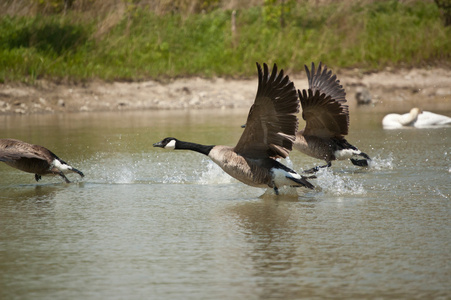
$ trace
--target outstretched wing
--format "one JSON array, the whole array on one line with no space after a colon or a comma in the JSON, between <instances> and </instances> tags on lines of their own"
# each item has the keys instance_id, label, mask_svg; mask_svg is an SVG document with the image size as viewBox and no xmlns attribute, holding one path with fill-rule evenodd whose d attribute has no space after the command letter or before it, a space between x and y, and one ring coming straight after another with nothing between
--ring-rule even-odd
<instances>
[{"instance_id":1,"label":"outstretched wing","mask_svg":"<svg viewBox=\"0 0 451 300\"><path fill-rule=\"evenodd\" d=\"M332 71L328 70L327 67L322 68L321 62L316 71L314 63L312 63L311 71L305 66L309 84L309 90L298 91L302 107L302 116L306 123L304 131L304 135L313 135L323 137L342 137L348 134L349 122L349 111L346 98L346 94L336 75L332 75Z\"/></svg>"},{"instance_id":2,"label":"outstretched wing","mask_svg":"<svg viewBox=\"0 0 451 300\"><path fill-rule=\"evenodd\" d=\"M244 131L240 139L235 148L235 151L240 154L257 158L264 157L287 157L292 148L298 125L298 120L296 115L299 111L299 102L294 85L290 80L288 76L285 77L282 69L279 74L275 63L270 75L267 64L263 64L263 70L257 62L258 76L258 88L255 100L250 110Z\"/></svg>"}]
</instances>

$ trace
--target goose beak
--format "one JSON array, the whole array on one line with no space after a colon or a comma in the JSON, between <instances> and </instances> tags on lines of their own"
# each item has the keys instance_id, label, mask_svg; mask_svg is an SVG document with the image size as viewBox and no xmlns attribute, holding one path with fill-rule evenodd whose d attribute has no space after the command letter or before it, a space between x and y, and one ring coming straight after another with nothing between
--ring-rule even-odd
<instances>
[{"instance_id":1,"label":"goose beak","mask_svg":"<svg viewBox=\"0 0 451 300\"><path fill-rule=\"evenodd\" d=\"M157 147L164 148L164 146L161 141L156 143L155 144L154 142L153 147Z\"/></svg>"},{"instance_id":2,"label":"goose beak","mask_svg":"<svg viewBox=\"0 0 451 300\"><path fill-rule=\"evenodd\" d=\"M80 171L78 169L72 168L72 171L78 174L82 177L84 177L84 174Z\"/></svg>"},{"instance_id":3,"label":"goose beak","mask_svg":"<svg viewBox=\"0 0 451 300\"><path fill-rule=\"evenodd\" d=\"M241 124L241 128L245 128L246 126L246 124L242 125Z\"/></svg>"}]
</instances>

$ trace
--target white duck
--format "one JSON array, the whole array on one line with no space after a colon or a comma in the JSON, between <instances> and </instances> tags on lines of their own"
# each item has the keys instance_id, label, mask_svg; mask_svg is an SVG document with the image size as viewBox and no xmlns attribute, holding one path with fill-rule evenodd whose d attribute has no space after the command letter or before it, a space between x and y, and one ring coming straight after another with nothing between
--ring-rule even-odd
<instances>
[{"instance_id":1,"label":"white duck","mask_svg":"<svg viewBox=\"0 0 451 300\"><path fill-rule=\"evenodd\" d=\"M416 107L411 109L409 113L403 114L402 115L393 113L387 115L383 118L382 123L384 129L393 129L407 127L423 128L430 127L438 126L451 125L451 117L446 116L426 111L423 111Z\"/></svg>"}]
</instances>

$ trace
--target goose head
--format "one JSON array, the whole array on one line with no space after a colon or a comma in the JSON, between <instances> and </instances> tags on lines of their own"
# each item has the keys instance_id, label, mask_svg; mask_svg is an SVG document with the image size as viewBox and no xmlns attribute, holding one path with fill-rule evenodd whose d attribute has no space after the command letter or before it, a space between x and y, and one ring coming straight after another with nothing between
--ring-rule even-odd
<instances>
[{"instance_id":1,"label":"goose head","mask_svg":"<svg viewBox=\"0 0 451 300\"><path fill-rule=\"evenodd\" d=\"M176 149L176 145L178 141L176 138L170 137L166 137L168 138L165 138L161 141L153 144L153 147L159 147L165 149L173 150Z\"/></svg>"}]
</instances>

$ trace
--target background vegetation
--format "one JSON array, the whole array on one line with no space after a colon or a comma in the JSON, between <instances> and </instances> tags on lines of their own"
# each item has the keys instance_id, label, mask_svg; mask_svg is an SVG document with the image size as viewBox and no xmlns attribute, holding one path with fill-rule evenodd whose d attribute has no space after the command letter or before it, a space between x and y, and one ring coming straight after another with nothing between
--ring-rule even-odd
<instances>
[{"instance_id":1,"label":"background vegetation","mask_svg":"<svg viewBox=\"0 0 451 300\"><path fill-rule=\"evenodd\" d=\"M158 79L181 76L246 76L255 74L255 62L276 62L290 72L303 71L303 65L313 61L322 61L335 69L360 67L365 70L376 70L388 67L404 67L438 65L451 66L451 27L444 26L443 17L444 12L432 1L398 1L394 0L376 1L309 1L279 0L250 1L188 0L169 1L109 0L8 0L0 6L0 82L17 81L32 83L39 77L53 80L82 81L97 78L105 80L129 80Z\"/></svg>"}]
</instances>

